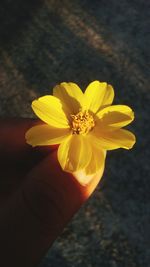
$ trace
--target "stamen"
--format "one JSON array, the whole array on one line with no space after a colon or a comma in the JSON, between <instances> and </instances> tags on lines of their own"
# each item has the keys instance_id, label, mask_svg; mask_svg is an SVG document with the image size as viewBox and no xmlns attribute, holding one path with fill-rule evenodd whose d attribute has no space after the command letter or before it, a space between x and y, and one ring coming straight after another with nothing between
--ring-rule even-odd
<instances>
[{"instance_id":1,"label":"stamen","mask_svg":"<svg viewBox=\"0 0 150 267\"><path fill-rule=\"evenodd\" d=\"M72 121L72 134L86 134L90 131L92 130L95 125L95 123L92 115L90 115L88 111L81 111L81 110L75 115L71 115Z\"/></svg>"}]
</instances>

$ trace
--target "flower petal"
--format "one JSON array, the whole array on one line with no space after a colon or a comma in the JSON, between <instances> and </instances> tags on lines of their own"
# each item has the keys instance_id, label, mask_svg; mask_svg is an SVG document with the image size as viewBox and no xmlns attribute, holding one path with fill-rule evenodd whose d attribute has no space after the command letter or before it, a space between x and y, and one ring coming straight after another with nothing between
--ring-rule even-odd
<instances>
[{"instance_id":1,"label":"flower petal","mask_svg":"<svg viewBox=\"0 0 150 267\"><path fill-rule=\"evenodd\" d=\"M92 147L92 157L88 165L83 169L73 173L78 182L84 186L90 183L92 179L93 179L95 175L98 175L100 180L102 176L103 175L105 163L106 151L99 149L95 146L95 147L92 146L94 146L93 142L91 143Z\"/></svg>"},{"instance_id":2,"label":"flower petal","mask_svg":"<svg viewBox=\"0 0 150 267\"><path fill-rule=\"evenodd\" d=\"M133 121L134 117L134 113L131 108L125 105L112 105L114 106L110 106L103 109L96 114L97 118L101 120L96 123L98 123L100 127L110 129L114 129L123 127L123 126L127 125Z\"/></svg>"},{"instance_id":3,"label":"flower petal","mask_svg":"<svg viewBox=\"0 0 150 267\"><path fill-rule=\"evenodd\" d=\"M106 155L106 151L105 151L99 147L94 144L93 141L94 140L91 140L92 146L92 156L91 160L87 166L85 168L85 173L88 175L94 174L100 170L102 168L104 168L105 159Z\"/></svg>"},{"instance_id":4,"label":"flower petal","mask_svg":"<svg viewBox=\"0 0 150 267\"><path fill-rule=\"evenodd\" d=\"M65 113L63 109L62 102L61 104L60 100L53 96L49 95L41 97L38 99L33 101L32 103L32 107L36 115L43 121L52 126L60 128L67 128L68 126L68 121Z\"/></svg>"},{"instance_id":5,"label":"flower petal","mask_svg":"<svg viewBox=\"0 0 150 267\"><path fill-rule=\"evenodd\" d=\"M79 110L83 105L83 93L80 88L79 88L77 84L71 82L65 83L67 82L64 82L60 84L55 86L53 90L53 95L61 100L62 103L68 111L68 113L73 114L75 114L79 112Z\"/></svg>"},{"instance_id":6,"label":"flower petal","mask_svg":"<svg viewBox=\"0 0 150 267\"><path fill-rule=\"evenodd\" d=\"M35 126L31 128L27 131L25 136L26 140L26 142L34 147L37 146L44 145L48 145L59 144L67 138L70 134L70 130L66 128L58 128L52 127L48 125L44 124L45 125L41 125Z\"/></svg>"},{"instance_id":7,"label":"flower petal","mask_svg":"<svg viewBox=\"0 0 150 267\"><path fill-rule=\"evenodd\" d=\"M94 113L96 113L102 108L111 105L113 101L114 95L114 91L112 86L104 82L94 81L95 82L91 82L86 89L84 94L86 103L86 108L90 110Z\"/></svg>"},{"instance_id":8,"label":"flower petal","mask_svg":"<svg viewBox=\"0 0 150 267\"><path fill-rule=\"evenodd\" d=\"M92 152L91 147L87 140L84 136L80 135L74 135L70 136L59 146L58 151L58 160L63 170L70 172L74 172L84 168L89 162L91 159Z\"/></svg>"},{"instance_id":9,"label":"flower petal","mask_svg":"<svg viewBox=\"0 0 150 267\"><path fill-rule=\"evenodd\" d=\"M131 149L135 143L135 138L134 134L127 130L123 129L116 129L118 130L104 132L99 129L97 129L90 132L93 138L93 142L98 146L102 148L107 150L111 150L119 148ZM94 130L96 128L95 126Z\"/></svg>"}]
</instances>

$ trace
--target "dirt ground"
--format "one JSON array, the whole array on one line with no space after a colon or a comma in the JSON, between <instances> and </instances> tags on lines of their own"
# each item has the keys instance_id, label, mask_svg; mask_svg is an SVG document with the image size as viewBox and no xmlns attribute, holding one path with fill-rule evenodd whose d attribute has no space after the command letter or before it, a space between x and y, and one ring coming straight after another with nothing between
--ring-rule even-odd
<instances>
[{"instance_id":1,"label":"dirt ground","mask_svg":"<svg viewBox=\"0 0 150 267\"><path fill-rule=\"evenodd\" d=\"M89 82L95 80L106 81L114 86L116 95L114 104L126 104L132 107L135 112L135 121L129 128L137 135L137 142L135 147L129 151L121 149L108 153L104 175L102 181L93 195L77 214L40 263L39 267L150 267L150 166L149 161L150 157L149 142L149 107L150 103L149 78L149 32L150 26L148 13L150 9L150 2L145 0L112 0L108 1L104 0L78 0L74 1L34 0L1 0L0 5L0 117L12 116L32 117L33 115L30 105L32 100L39 96L50 93L54 85L62 81L73 81L79 84L83 90Z\"/></svg>"}]
</instances>

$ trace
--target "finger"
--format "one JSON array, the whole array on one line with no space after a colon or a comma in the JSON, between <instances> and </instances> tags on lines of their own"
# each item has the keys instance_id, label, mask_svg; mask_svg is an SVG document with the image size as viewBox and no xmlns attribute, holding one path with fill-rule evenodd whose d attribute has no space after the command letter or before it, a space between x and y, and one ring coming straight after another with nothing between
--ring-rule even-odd
<instances>
[{"instance_id":1,"label":"finger","mask_svg":"<svg viewBox=\"0 0 150 267\"><path fill-rule=\"evenodd\" d=\"M0 202L5 201L10 195L12 193L20 186L30 169L32 169L39 162L56 148L58 146L53 146L39 147L33 148L27 144L26 145L25 138L25 134L28 129L33 126L42 123L38 120L33 119L17 118L9 118L5 119L0 119L0 160L1 164L0 167L1 171L0 176Z\"/></svg>"},{"instance_id":2,"label":"finger","mask_svg":"<svg viewBox=\"0 0 150 267\"><path fill-rule=\"evenodd\" d=\"M2 217L5 223L5 228L0 234L3 245L3 255L5 255L5 248L9 257L16 267L35 266L41 258L48 248L62 231L63 229L72 217L91 194L100 180L100 174L95 175L89 184L85 186L79 184L73 175L62 171L58 162L57 159L56 151L54 151L30 172L23 187L10 203L8 203L5 213ZM9 244L7 243L7 236L9 236ZM7 256L8 265L9 267L9 260ZM4 259L6 261L5 256Z\"/></svg>"},{"instance_id":3,"label":"finger","mask_svg":"<svg viewBox=\"0 0 150 267\"><path fill-rule=\"evenodd\" d=\"M20 164L25 163L29 163L32 159L32 163L33 162L46 155L55 149L55 146L49 146L33 148L26 143L25 138L25 134L28 129L34 126L43 123L40 121L35 119L17 118L8 118L6 119L1 119L0 122L0 158L1 162L13 163L18 160Z\"/></svg>"},{"instance_id":4,"label":"finger","mask_svg":"<svg viewBox=\"0 0 150 267\"><path fill-rule=\"evenodd\" d=\"M11 119L0 119L0 152L1 172L0 187L0 191L4 193L9 193L14 190L16 186L18 187L27 173L31 169L40 161L55 149L58 146L53 146L39 147L33 148L25 142L25 134L28 129L33 126L42 123L38 120L32 119L16 118Z\"/></svg>"}]
</instances>

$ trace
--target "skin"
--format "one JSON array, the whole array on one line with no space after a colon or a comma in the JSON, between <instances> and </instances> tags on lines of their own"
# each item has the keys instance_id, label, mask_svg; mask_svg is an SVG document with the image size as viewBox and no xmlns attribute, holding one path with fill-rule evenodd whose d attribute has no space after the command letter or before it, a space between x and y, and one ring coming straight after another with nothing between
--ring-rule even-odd
<instances>
[{"instance_id":1,"label":"skin","mask_svg":"<svg viewBox=\"0 0 150 267\"><path fill-rule=\"evenodd\" d=\"M94 176L90 183L85 186L79 184L73 175L62 171L57 159L57 146L41 147L33 148L25 143L25 132L32 126L39 124L39 121L31 119L0 119L0 158L1 166L0 191L0 266L6 267L11 266L20 267L31 267L36 265L50 246L61 233L66 225L81 206L89 197L96 187L101 177L100 173Z\"/></svg>"}]
</instances>

